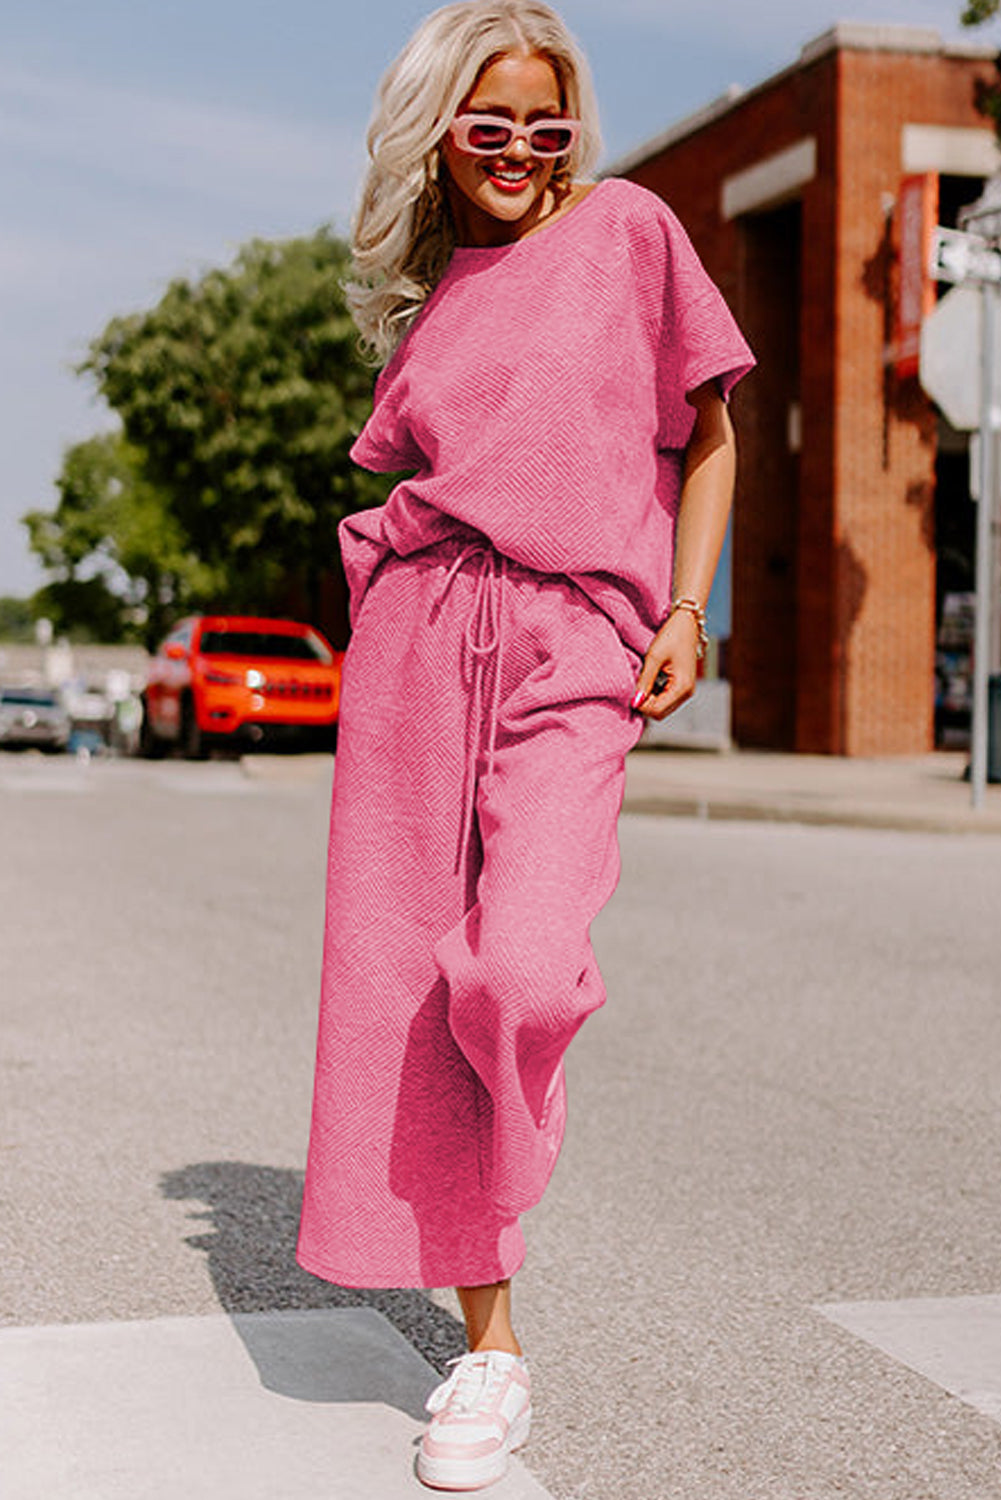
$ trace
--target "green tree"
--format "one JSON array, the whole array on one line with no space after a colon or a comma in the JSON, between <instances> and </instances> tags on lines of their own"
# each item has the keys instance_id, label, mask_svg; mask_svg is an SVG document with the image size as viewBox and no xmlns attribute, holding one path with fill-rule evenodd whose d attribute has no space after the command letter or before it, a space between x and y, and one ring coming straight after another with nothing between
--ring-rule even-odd
<instances>
[{"instance_id":1,"label":"green tree","mask_svg":"<svg viewBox=\"0 0 1001 1500\"><path fill-rule=\"evenodd\" d=\"M976 106L982 114L993 122L995 131L1001 139L1001 54L995 61L995 78L991 80L978 80L975 91ZM1001 0L968 0L960 16L962 25L970 27L981 25L995 17L1001 8Z\"/></svg>"},{"instance_id":2,"label":"green tree","mask_svg":"<svg viewBox=\"0 0 1001 1500\"><path fill-rule=\"evenodd\" d=\"M169 509L189 547L225 582L225 607L263 609L285 580L299 578L315 607L321 578L336 558L336 522L349 511L384 498L386 483L352 467L347 451L371 408L372 370L362 361L341 286L350 262L347 247L326 229L312 236L279 243L255 241L243 248L230 268L211 270L198 281L176 280L153 310L113 320L92 346L83 368L95 376L101 393L120 418L150 483L169 497Z\"/></svg>"},{"instance_id":3,"label":"green tree","mask_svg":"<svg viewBox=\"0 0 1001 1500\"><path fill-rule=\"evenodd\" d=\"M0 639L12 643L24 643L34 640L34 626L37 615L31 599L17 596L6 595L0 597Z\"/></svg>"},{"instance_id":4,"label":"green tree","mask_svg":"<svg viewBox=\"0 0 1001 1500\"><path fill-rule=\"evenodd\" d=\"M104 433L68 448L57 483L59 501L53 512L35 511L24 517L31 545L51 579L35 596L35 612L49 615L59 632L102 640L143 639L149 646L159 639L178 614L212 596L220 580L193 552L163 490L148 479L141 454L119 433Z\"/></svg>"},{"instance_id":5,"label":"green tree","mask_svg":"<svg viewBox=\"0 0 1001 1500\"><path fill-rule=\"evenodd\" d=\"M974 26L982 24L995 16L998 12L1001 0L969 0L961 14L961 23L965 26Z\"/></svg>"}]
</instances>

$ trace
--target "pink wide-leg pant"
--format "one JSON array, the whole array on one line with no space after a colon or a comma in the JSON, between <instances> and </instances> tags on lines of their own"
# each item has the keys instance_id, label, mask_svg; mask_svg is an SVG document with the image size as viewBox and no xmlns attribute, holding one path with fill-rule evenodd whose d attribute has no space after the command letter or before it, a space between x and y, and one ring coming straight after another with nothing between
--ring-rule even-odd
<instances>
[{"instance_id":1,"label":"pink wide-leg pant","mask_svg":"<svg viewBox=\"0 0 1001 1500\"><path fill-rule=\"evenodd\" d=\"M452 542L382 562L361 603L345 664L332 813L321 1009L313 1114L298 1257L305 1269L346 1287L480 1285L511 1275L525 1256L518 1216L541 1198L560 1148L566 1118L562 1056L585 1017L604 1002L604 990L589 940L589 925L616 885L619 868L616 826L623 793L624 759L642 729L630 706L640 659L623 645L611 622L568 579L521 568L483 544Z\"/></svg>"}]
</instances>

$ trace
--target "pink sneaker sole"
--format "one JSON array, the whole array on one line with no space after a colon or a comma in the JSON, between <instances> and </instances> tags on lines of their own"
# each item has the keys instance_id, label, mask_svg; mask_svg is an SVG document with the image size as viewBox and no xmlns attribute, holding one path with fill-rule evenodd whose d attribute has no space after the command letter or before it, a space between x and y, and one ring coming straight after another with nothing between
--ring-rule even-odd
<instances>
[{"instance_id":1,"label":"pink sneaker sole","mask_svg":"<svg viewBox=\"0 0 1001 1500\"><path fill-rule=\"evenodd\" d=\"M491 1454L476 1459L429 1456L422 1450L418 1452L416 1470L418 1478L428 1487L448 1491L470 1491L484 1488L502 1479L508 1470L509 1455L523 1446L528 1441L531 1425L531 1407L528 1407L511 1425L506 1443Z\"/></svg>"}]
</instances>

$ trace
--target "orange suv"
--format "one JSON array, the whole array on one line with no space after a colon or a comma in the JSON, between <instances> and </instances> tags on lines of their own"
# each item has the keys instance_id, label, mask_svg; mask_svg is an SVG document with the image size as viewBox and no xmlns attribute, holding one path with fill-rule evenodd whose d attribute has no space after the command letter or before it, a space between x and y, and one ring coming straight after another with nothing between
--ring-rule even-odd
<instances>
[{"instance_id":1,"label":"orange suv","mask_svg":"<svg viewBox=\"0 0 1001 1500\"><path fill-rule=\"evenodd\" d=\"M338 715L342 658L314 627L287 620L240 616L202 616L185 619L169 634L150 663L144 693L140 753L152 758L176 745L189 759L203 758L214 745L279 743L293 738L333 746Z\"/></svg>"}]
</instances>

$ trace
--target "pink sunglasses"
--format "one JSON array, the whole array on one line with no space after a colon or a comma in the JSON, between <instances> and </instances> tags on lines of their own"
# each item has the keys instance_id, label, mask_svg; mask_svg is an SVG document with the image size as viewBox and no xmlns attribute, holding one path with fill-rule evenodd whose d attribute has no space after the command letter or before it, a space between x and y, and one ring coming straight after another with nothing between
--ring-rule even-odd
<instances>
[{"instance_id":1,"label":"pink sunglasses","mask_svg":"<svg viewBox=\"0 0 1001 1500\"><path fill-rule=\"evenodd\" d=\"M542 119L521 128L503 117L471 113L458 116L451 122L450 131L456 146L461 151L476 155L493 155L503 153L517 140L526 140L532 155L541 158L554 158L569 154L580 135L581 121L566 118Z\"/></svg>"}]
</instances>

